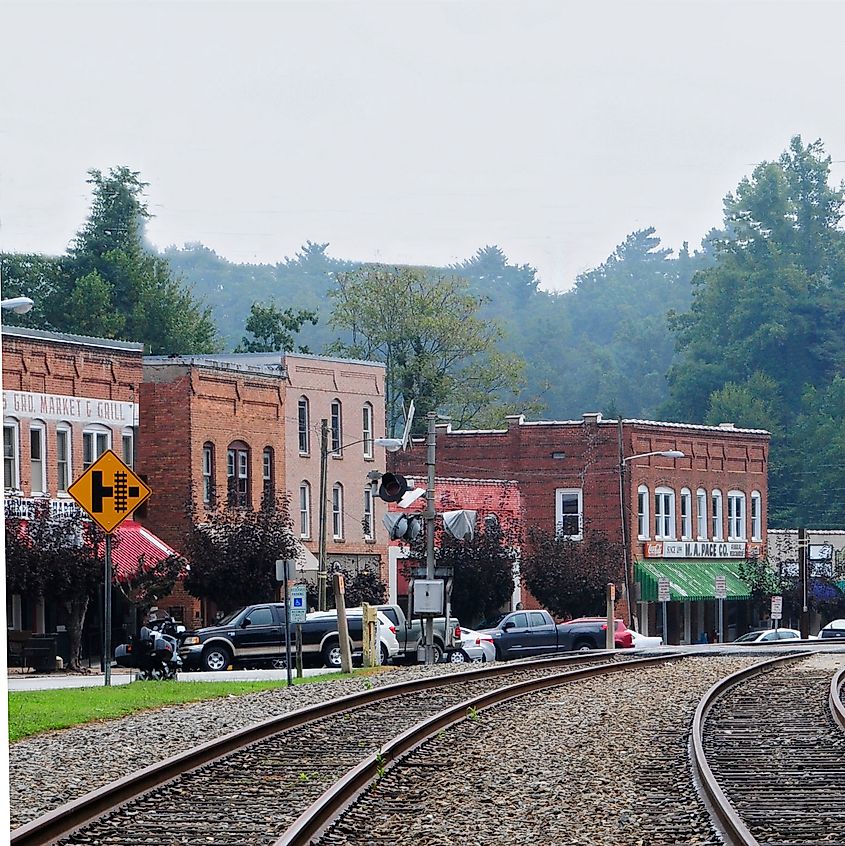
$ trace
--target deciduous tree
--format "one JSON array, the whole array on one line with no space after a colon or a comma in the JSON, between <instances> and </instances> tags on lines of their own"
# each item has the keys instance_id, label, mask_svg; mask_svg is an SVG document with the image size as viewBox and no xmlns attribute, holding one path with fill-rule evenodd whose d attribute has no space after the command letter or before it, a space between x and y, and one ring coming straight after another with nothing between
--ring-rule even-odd
<instances>
[{"instance_id":1,"label":"deciduous tree","mask_svg":"<svg viewBox=\"0 0 845 846\"><path fill-rule=\"evenodd\" d=\"M234 352L260 352L295 351L295 336L306 322L316 325L318 319L316 312L304 309L296 310L289 308L282 310L273 303L253 302L245 327L247 332L253 336L250 340L246 335ZM299 346L298 351L302 353L310 353L308 346Z\"/></svg>"}]
</instances>

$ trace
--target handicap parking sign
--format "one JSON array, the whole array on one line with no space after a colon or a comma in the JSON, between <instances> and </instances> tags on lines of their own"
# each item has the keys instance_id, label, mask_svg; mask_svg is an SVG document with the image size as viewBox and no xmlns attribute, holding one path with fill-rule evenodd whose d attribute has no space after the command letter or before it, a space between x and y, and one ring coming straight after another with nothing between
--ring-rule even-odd
<instances>
[{"instance_id":1,"label":"handicap parking sign","mask_svg":"<svg viewBox=\"0 0 845 846\"><path fill-rule=\"evenodd\" d=\"M290 610L289 619L291 623L301 623L306 621L307 600L306 587L303 585L297 585L291 588L290 597Z\"/></svg>"}]
</instances>

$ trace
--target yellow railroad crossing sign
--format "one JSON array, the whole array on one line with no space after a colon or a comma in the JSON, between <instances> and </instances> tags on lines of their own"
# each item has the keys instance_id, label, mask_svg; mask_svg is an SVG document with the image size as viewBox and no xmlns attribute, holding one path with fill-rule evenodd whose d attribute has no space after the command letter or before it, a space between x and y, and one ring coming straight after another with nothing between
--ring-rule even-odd
<instances>
[{"instance_id":1,"label":"yellow railroad crossing sign","mask_svg":"<svg viewBox=\"0 0 845 846\"><path fill-rule=\"evenodd\" d=\"M113 451L107 450L68 488L68 492L73 498L106 533L111 533L136 509L151 495L151 490Z\"/></svg>"}]
</instances>

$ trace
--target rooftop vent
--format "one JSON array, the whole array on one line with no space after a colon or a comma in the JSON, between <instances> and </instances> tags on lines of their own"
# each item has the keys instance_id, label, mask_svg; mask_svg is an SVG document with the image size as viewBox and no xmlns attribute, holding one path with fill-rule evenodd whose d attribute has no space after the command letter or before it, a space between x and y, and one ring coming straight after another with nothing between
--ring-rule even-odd
<instances>
[{"instance_id":1,"label":"rooftop vent","mask_svg":"<svg viewBox=\"0 0 845 846\"><path fill-rule=\"evenodd\" d=\"M584 422L590 424L597 424L601 422L602 418L601 412L592 412L590 413L584 413L583 418Z\"/></svg>"},{"instance_id":2,"label":"rooftop vent","mask_svg":"<svg viewBox=\"0 0 845 846\"><path fill-rule=\"evenodd\" d=\"M719 424L718 428L728 430L732 430L736 428L734 422L723 422Z\"/></svg>"}]
</instances>

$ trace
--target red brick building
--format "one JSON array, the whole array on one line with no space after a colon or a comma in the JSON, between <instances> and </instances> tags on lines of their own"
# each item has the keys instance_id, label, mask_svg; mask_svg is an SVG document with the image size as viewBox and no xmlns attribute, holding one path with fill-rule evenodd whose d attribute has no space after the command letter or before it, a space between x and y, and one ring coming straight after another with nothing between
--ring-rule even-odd
<instances>
[{"instance_id":1,"label":"red brick building","mask_svg":"<svg viewBox=\"0 0 845 846\"><path fill-rule=\"evenodd\" d=\"M662 576L670 579L669 642L694 642L702 632L714 629L714 578L721 575L727 580L726 639L746 624L748 588L737 575L737 562L765 550L769 434L761 430L738 429L731 424L706 426L634 420L603 420L600 414L585 414L580 421L526 421L522 415L509 417L506 430L454 431L448 426L437 426L436 468L439 474L472 478L508 478L520 483L524 529L534 526L582 539L585 525L621 542L625 530L632 607L644 631L660 631L660 615L656 613L657 582ZM413 450L395 456L392 468L410 475L424 473L425 444L415 440ZM642 454L672 451L684 453L678 458ZM626 614L624 581L619 587L623 599L618 610Z\"/></svg>"}]
</instances>

